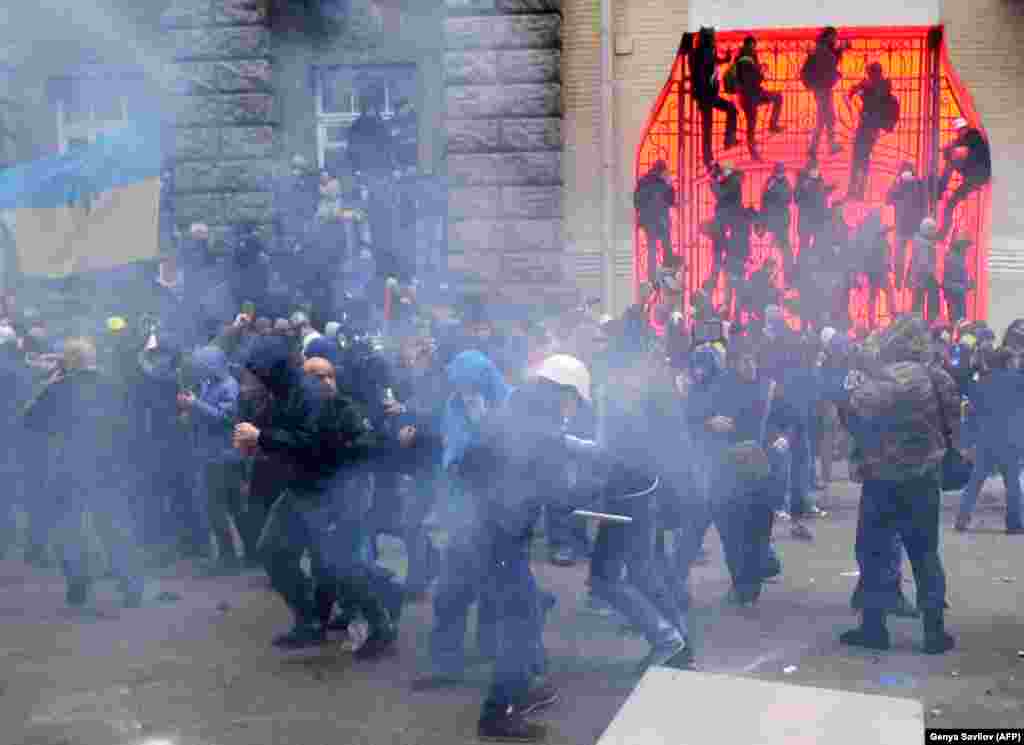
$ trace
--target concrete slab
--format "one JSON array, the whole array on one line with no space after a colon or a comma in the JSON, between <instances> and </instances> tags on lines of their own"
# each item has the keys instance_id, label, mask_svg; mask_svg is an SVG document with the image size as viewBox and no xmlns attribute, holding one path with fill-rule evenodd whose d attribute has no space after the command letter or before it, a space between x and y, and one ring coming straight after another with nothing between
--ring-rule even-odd
<instances>
[{"instance_id":1,"label":"concrete slab","mask_svg":"<svg viewBox=\"0 0 1024 745\"><path fill-rule=\"evenodd\" d=\"M923 707L918 701L770 682L715 674L684 672L663 668L652 668L647 672L599 741L597 745L686 745L709 742L725 745L810 745L827 742L836 745L888 745L892 743L921 742L924 731Z\"/></svg>"}]
</instances>

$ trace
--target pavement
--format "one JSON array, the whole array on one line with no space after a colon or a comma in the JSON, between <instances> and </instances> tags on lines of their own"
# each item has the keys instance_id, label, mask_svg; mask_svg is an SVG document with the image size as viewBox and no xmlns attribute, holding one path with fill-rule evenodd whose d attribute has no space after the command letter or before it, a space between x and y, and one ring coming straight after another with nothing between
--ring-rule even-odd
<instances>
[{"instance_id":1,"label":"pavement","mask_svg":"<svg viewBox=\"0 0 1024 745\"><path fill-rule=\"evenodd\" d=\"M270 637L288 627L289 615L258 571L229 578L196 578L186 563L151 578L142 609L122 610L113 580L100 583L94 604L82 612L65 609L61 576L10 559L0 562L0 745L460 745L477 742L474 730L489 671L478 665L462 687L447 691L411 692L409 683L424 666L431 613L429 600L408 607L397 655L374 663L358 663L341 641L308 653L284 654L269 647ZM937 658L918 653L922 630L919 621L892 619L893 651L873 654L840 647L836 635L857 622L848 599L856 580L853 547L858 488L839 481L821 501L831 515L809 524L816 536L812 544L790 539L788 523L776 523L776 544L783 561L783 576L768 586L756 608L741 610L723 604L729 583L716 533L708 534L709 565L694 568L692 627L701 665L707 671L819 687L920 699L929 727L1024 727L1024 537L1003 535L1002 486L990 481L970 533L952 531L956 495L947 495L943 523L943 556L949 579L948 627L957 637L958 649ZM585 612L585 565L561 569L547 564L540 549L534 566L541 584L559 597L546 629L552 682L560 688L563 700L544 715L553 745L595 744L639 679L636 667L647 651L644 641L621 633L621 621ZM395 546L387 560L402 563ZM686 701L680 701L680 721L685 723ZM907 593L914 595L908 566Z\"/></svg>"}]
</instances>

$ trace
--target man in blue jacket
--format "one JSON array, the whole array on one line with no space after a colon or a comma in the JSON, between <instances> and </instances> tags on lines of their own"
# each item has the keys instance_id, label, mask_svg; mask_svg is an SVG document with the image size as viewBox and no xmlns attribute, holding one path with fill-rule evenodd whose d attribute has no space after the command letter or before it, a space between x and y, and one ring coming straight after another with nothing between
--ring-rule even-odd
<instances>
[{"instance_id":1,"label":"man in blue jacket","mask_svg":"<svg viewBox=\"0 0 1024 745\"><path fill-rule=\"evenodd\" d=\"M229 374L227 357L219 347L208 346L195 350L191 359L193 372L198 382L198 390L178 393L179 406L189 414L194 458L199 470L195 493L197 500L196 514L202 516L199 527L206 539L212 527L218 550L215 570L228 573L240 570L241 566L234 546L229 523L229 514L237 520L241 509L241 484L244 474L242 458L231 446L232 427L238 410L239 382Z\"/></svg>"}]
</instances>

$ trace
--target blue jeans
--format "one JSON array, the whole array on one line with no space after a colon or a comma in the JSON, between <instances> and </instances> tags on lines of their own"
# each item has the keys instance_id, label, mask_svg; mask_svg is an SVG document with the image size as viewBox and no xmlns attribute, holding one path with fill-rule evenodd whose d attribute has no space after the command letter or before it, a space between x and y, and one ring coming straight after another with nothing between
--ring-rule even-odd
<instances>
[{"instance_id":1,"label":"blue jeans","mask_svg":"<svg viewBox=\"0 0 1024 745\"><path fill-rule=\"evenodd\" d=\"M295 616L297 626L318 623L319 614L314 597L314 585L339 588L339 595L348 598L367 620L371 634L387 629L396 621L401 610L401 589L390 574L371 565L367 560L367 534L362 523L337 518L345 509L330 499L311 503L286 490L270 509L258 547L273 588L280 594ZM301 570L301 557L306 550L310 550L313 580Z\"/></svg>"},{"instance_id":2,"label":"blue jeans","mask_svg":"<svg viewBox=\"0 0 1024 745\"><path fill-rule=\"evenodd\" d=\"M433 624L430 644L431 660L435 673L460 675L465 665L464 643L469 609L473 602L479 600L479 643L482 653L497 659L487 706L502 707L521 699L528 690L531 677L538 671L541 612L539 591L529 566L529 537L510 536L494 526L478 531L473 538L452 544L447 548L441 578L435 591Z\"/></svg>"},{"instance_id":3,"label":"blue jeans","mask_svg":"<svg viewBox=\"0 0 1024 745\"><path fill-rule=\"evenodd\" d=\"M629 525L603 524L598 535L592 559L592 590L627 619L653 645L663 641L676 630L684 636L688 634L686 612L680 605L678 593L670 590L663 573L664 566L655 559L654 547L657 524L657 503L654 497L639 497L631 499L608 499L607 508L611 513L627 515L634 519ZM627 573L627 580L622 580L623 568Z\"/></svg>"},{"instance_id":4,"label":"blue jeans","mask_svg":"<svg viewBox=\"0 0 1024 745\"><path fill-rule=\"evenodd\" d=\"M970 516L974 511L980 491L986 479L993 469L997 469L1002 476L1005 484L1007 508L1006 515L1006 528L1022 527L1022 500L1020 455L1015 449L988 445L981 442L977 448L976 461L969 481L962 494L959 513L963 516Z\"/></svg>"}]
</instances>

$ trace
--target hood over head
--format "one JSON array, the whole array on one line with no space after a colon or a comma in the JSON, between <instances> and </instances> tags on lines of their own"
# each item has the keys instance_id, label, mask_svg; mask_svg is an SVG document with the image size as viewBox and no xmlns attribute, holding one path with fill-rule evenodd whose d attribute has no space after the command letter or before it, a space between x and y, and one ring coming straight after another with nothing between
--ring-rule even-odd
<instances>
[{"instance_id":1,"label":"hood over head","mask_svg":"<svg viewBox=\"0 0 1024 745\"><path fill-rule=\"evenodd\" d=\"M479 391L489 405L493 405L504 402L507 398L510 390L502 374L493 362L484 354L475 350L470 350L461 353L455 357L447 367L448 382L454 387L461 386L470 386Z\"/></svg>"},{"instance_id":2,"label":"hood over head","mask_svg":"<svg viewBox=\"0 0 1024 745\"><path fill-rule=\"evenodd\" d=\"M245 366L251 372L276 396L285 398L300 381L299 373L292 364L292 349L287 339L275 336L266 336L258 339L251 352Z\"/></svg>"},{"instance_id":3,"label":"hood over head","mask_svg":"<svg viewBox=\"0 0 1024 745\"><path fill-rule=\"evenodd\" d=\"M197 348L192 355L192 364L197 374L204 379L225 380L229 375L229 362L227 356L219 347L211 346Z\"/></svg>"}]
</instances>

